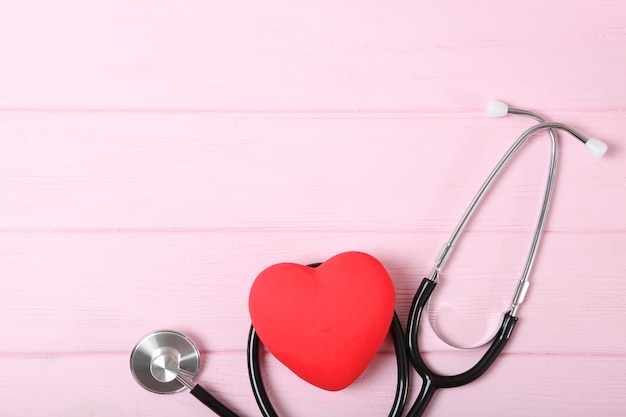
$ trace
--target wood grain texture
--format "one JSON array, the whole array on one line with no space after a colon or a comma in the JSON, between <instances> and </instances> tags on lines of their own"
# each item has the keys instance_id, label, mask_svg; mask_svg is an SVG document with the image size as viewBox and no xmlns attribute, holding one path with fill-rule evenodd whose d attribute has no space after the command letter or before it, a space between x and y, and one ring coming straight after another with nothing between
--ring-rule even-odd
<instances>
[{"instance_id":1,"label":"wood grain texture","mask_svg":"<svg viewBox=\"0 0 626 417\"><path fill-rule=\"evenodd\" d=\"M540 103L550 109L623 109L623 75L626 71L626 57L623 2L619 0L557 2L531 0L515 5L484 0L469 2L447 0L436 3L330 0L304 3L281 0L264 3L246 0L231 1L226 4L196 0L179 1L174 8L169 0L127 2L122 0L102 2L26 0L17 2L3 1L0 6L0 55L4 63L0 67L0 108L128 109L295 110L364 110L381 111L481 109L483 101L495 94L514 98L521 103Z\"/></svg>"},{"instance_id":2,"label":"wood grain texture","mask_svg":"<svg viewBox=\"0 0 626 417\"><path fill-rule=\"evenodd\" d=\"M626 242L624 138L626 130L626 4L619 0L529 1L497 4L490 1L389 2L348 0L307 2L233 0L229 1L0 1L0 361L0 416L110 417L211 415L187 394L160 397L140 389L128 371L128 356L136 341L152 329L170 328L188 333L199 345L205 358L200 381L244 416L259 415L248 383L244 351L249 323L246 300L251 282L262 269L276 262L314 263L346 250L362 250L378 257L389 270L397 290L397 311L404 323L414 291L485 176L529 121L522 118L487 120L482 111L486 99L497 97L565 122L609 143L610 151L602 161L589 160L578 143L562 136L557 186L547 228L518 327L506 351L487 374L469 386L439 393L425 416L622 416L626 408L625 259ZM472 344L488 336L509 304L538 211L548 161L546 137L533 137L486 200L460 243L433 298L431 312L439 332L461 344ZM390 341L356 384L338 393L326 393L305 384L266 354L266 374L281 416L386 416L394 392L395 369ZM458 352L443 344L425 322L422 333L427 360L443 373L460 372L472 365L481 352ZM421 384L413 377L412 397Z\"/></svg>"},{"instance_id":3,"label":"wood grain texture","mask_svg":"<svg viewBox=\"0 0 626 417\"><path fill-rule=\"evenodd\" d=\"M396 287L398 314L405 323L414 291L432 266L439 247L448 235L410 233L242 232L51 233L0 233L0 272L5 300L0 306L0 326L13 329L21 336L5 340L1 352L125 352L144 334L160 326L189 332L207 350L244 350L250 321L247 307L249 288L258 273L271 264L285 261L306 264L325 260L334 254L350 250L364 251L378 257L388 269ZM619 258L626 249L626 240L622 234L552 233L547 235L532 278L531 291L520 312L521 322L509 350L519 352L620 354L626 345L626 335L614 329L622 327L625 315L626 284L621 278L626 272L626 266ZM494 234L470 234L460 243L433 299L433 307L441 333L454 336L463 345L479 341L497 328L501 315L509 306L530 238L529 234L501 233ZM423 347L429 351L450 350L428 329L424 333ZM611 269L602 269L598 274L598 265L611 265ZM573 263L570 254L583 254Z\"/></svg>"},{"instance_id":4,"label":"wood grain texture","mask_svg":"<svg viewBox=\"0 0 626 417\"><path fill-rule=\"evenodd\" d=\"M621 379L626 371L626 362L623 357L600 357L581 355L529 355L505 354L499 362L481 378L466 387L439 391L428 409L429 416L459 415L495 417L504 415L518 417L541 415L585 417L589 415L590 391L598 394L592 408L596 416L620 417L626 405L623 387L615 382ZM186 392L173 395L156 395L143 390L130 378L126 354L109 355L63 355L11 357L0 361L4 371L1 375L3 414L18 417L29 417L39 413L43 404L57 416L68 417L98 416L103 417L129 417L140 416L163 417L180 414L201 416L212 414ZM271 358L264 360L264 371L271 397L280 415L343 417L350 414L371 417L387 415L394 395L396 373L393 354L377 355L372 364L355 384L340 392L325 392L304 383ZM201 381L222 401L244 416L259 415L247 380L246 359L243 353L206 355ZM461 369L476 360L476 354L438 354L426 354L428 362L447 364L441 368L451 371ZM37 388L37 401L10 401L14 398L30 398L33 388ZM413 374L415 383L410 398L415 397L419 378ZM44 383L33 386L32 375L37 375Z\"/></svg>"},{"instance_id":5,"label":"wood grain texture","mask_svg":"<svg viewBox=\"0 0 626 417\"><path fill-rule=\"evenodd\" d=\"M451 230L488 173L521 131L531 125L525 118L490 119L481 114L408 114L402 117L373 115L297 116L283 114L261 115L121 113L6 113L0 114L0 127L6 136L2 147L4 162L0 167L0 228L76 229L105 228L249 228L432 229ZM572 138L563 136L558 184L548 228L552 230L626 230L626 219L619 204L601 204L607 195L624 199L626 171L619 146L600 162L588 157L583 147ZM484 229L533 229L547 173L549 141L546 136L537 136L525 145L493 190L493 198L486 201L476 222ZM626 120L617 114L585 113L560 117L609 141L626 130Z\"/></svg>"}]
</instances>

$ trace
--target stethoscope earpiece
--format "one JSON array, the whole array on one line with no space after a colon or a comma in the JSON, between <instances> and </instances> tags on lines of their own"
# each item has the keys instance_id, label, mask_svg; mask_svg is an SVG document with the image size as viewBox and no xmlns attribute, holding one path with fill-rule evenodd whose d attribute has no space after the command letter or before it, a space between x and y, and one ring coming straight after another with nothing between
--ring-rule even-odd
<instances>
[{"instance_id":1,"label":"stethoscope earpiece","mask_svg":"<svg viewBox=\"0 0 626 417\"><path fill-rule=\"evenodd\" d=\"M487 105L486 109L486 113L488 117L503 117L508 114L509 106L505 103L501 101L497 100L490 100Z\"/></svg>"},{"instance_id":2,"label":"stethoscope earpiece","mask_svg":"<svg viewBox=\"0 0 626 417\"><path fill-rule=\"evenodd\" d=\"M592 138L588 138L587 142L585 143L585 147L592 157L599 159L605 154L608 149L608 145L602 141Z\"/></svg>"},{"instance_id":3,"label":"stethoscope earpiece","mask_svg":"<svg viewBox=\"0 0 626 417\"><path fill-rule=\"evenodd\" d=\"M486 107L486 115L489 117L503 117L509 114L520 114L529 115L533 117L537 115L527 111L516 109L510 109L506 103L495 99L489 101ZM605 143L597 139L587 137L576 131L573 132L569 129L564 129L568 131L584 143L587 150L591 156L597 159L601 158L605 154L608 149L608 145ZM545 122L544 118L536 118L537 120ZM561 128L564 126L554 126L557 128Z\"/></svg>"},{"instance_id":4,"label":"stethoscope earpiece","mask_svg":"<svg viewBox=\"0 0 626 417\"><path fill-rule=\"evenodd\" d=\"M182 333L168 330L159 330L151 333L143 337L137 344L131 353L130 364L131 372L136 381L147 390L155 393L164 394L176 393L182 391L187 387L185 380L193 381L200 370L200 352L191 339ZM185 376L181 382L180 376Z\"/></svg>"}]
</instances>

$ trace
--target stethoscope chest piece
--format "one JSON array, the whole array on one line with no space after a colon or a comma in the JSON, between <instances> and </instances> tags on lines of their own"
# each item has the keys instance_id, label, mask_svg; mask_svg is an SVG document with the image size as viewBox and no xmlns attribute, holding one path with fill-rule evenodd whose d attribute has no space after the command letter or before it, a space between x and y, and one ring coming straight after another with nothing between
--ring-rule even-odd
<instances>
[{"instance_id":1,"label":"stethoscope chest piece","mask_svg":"<svg viewBox=\"0 0 626 417\"><path fill-rule=\"evenodd\" d=\"M180 374L184 374L191 382L195 379L200 367L200 352L193 342L183 334L169 330L152 332L141 339L131 353L130 364L132 375L139 384L149 391L161 394L175 393L184 390L185 386L175 378Z\"/></svg>"}]
</instances>

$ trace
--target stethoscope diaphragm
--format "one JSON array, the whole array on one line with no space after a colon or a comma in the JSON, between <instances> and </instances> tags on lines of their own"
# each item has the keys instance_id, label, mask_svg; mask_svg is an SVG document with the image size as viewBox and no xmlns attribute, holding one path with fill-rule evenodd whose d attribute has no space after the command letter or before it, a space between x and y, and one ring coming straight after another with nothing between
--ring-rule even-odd
<instances>
[{"instance_id":1,"label":"stethoscope diaphragm","mask_svg":"<svg viewBox=\"0 0 626 417\"><path fill-rule=\"evenodd\" d=\"M137 344L131 353L130 366L133 377L139 384L149 391L161 394L167 394L179 392L186 388L176 377L182 373L188 380L193 381L200 370L200 352L191 339L181 333L167 330L153 332L143 337Z\"/></svg>"}]
</instances>

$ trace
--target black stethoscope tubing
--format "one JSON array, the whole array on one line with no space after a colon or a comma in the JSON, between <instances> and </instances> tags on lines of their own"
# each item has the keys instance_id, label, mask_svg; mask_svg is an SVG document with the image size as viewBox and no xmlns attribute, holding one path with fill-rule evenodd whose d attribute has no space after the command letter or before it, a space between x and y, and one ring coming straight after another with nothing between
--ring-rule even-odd
<instances>
[{"instance_id":1,"label":"black stethoscope tubing","mask_svg":"<svg viewBox=\"0 0 626 417\"><path fill-rule=\"evenodd\" d=\"M389 417L400 417L405 406L409 385L409 370L408 365L409 361L405 346L405 339L401 323L395 311L390 329L396 353L397 371L397 378L396 391ZM260 340L253 326L251 326L248 341L248 370L252 389L259 408L264 417L278 417L278 413L276 412L266 391L262 376L259 357L260 345Z\"/></svg>"},{"instance_id":2,"label":"black stethoscope tubing","mask_svg":"<svg viewBox=\"0 0 626 417\"><path fill-rule=\"evenodd\" d=\"M510 311L506 313L498 331L490 346L478 362L470 369L462 373L451 376L441 375L431 370L424 361L420 353L418 336L420 319L427 302L436 286L436 282L424 278L414 297L409 313L407 329L407 348L412 366L422 378L421 390L406 417L418 417L422 415L436 391L440 388L450 388L462 386L470 383L482 375L492 364L503 349L510 338L518 318L511 316Z\"/></svg>"},{"instance_id":3,"label":"black stethoscope tubing","mask_svg":"<svg viewBox=\"0 0 626 417\"><path fill-rule=\"evenodd\" d=\"M507 313L491 345L480 360L470 369L462 373L451 376L445 376L437 374L428 367L421 356L418 342L419 322L424 308L437 283L425 278L417 292L413 301L409 316L406 341L399 318L395 312L390 330L396 352L397 372L397 381L396 392L392 408L389 417L400 417L405 406L409 384L409 373L408 366L409 360L416 372L421 376L423 383L419 394L405 417L421 417L437 389L458 387L470 383L482 375L491 366L510 338L518 317L512 317ZM261 373L259 357L260 339L251 325L248 341L248 368L251 384L256 401L264 417L278 417L266 391ZM233 414L227 417L238 417Z\"/></svg>"},{"instance_id":4,"label":"black stethoscope tubing","mask_svg":"<svg viewBox=\"0 0 626 417\"><path fill-rule=\"evenodd\" d=\"M409 313L406 338L395 310L390 329L395 349L397 365L397 384L395 397L389 417L400 417L406 404L409 384L409 362L422 379L421 389L406 416L411 417L421 417L437 389L458 387L472 382L486 372L504 348L511 336L518 319L516 315L517 309L524 299L528 285L528 274L532 265L547 213L553 186L556 166L556 137L552 129L564 130L582 142L596 159L603 155L607 147L604 143L587 137L573 128L560 123L546 122L541 116L529 111L510 108L501 102L494 102L493 109L488 111L493 116L502 116L508 114L519 114L532 117L540 122L523 133L492 172L464 215L449 241L444 246L429 277L424 278L413 299ZM422 358L419 347L419 326L424 309L437 284L437 276L450 254L456 240L484 194L491 184L510 159L531 134L547 128L553 141L550 171L540 217L525 269L515 294L511 309L505 315L498 331L491 344L478 362L467 371L451 376L441 375L431 370ZM261 341L251 325L248 338L247 357L249 375L252 389L259 408L264 417L278 417L265 388L262 376L259 355ZM191 394L222 417L240 417L235 413L199 385L194 385L181 379L186 387L191 388ZM319 263L308 266L318 267Z\"/></svg>"},{"instance_id":5,"label":"black stethoscope tubing","mask_svg":"<svg viewBox=\"0 0 626 417\"><path fill-rule=\"evenodd\" d=\"M405 406L409 387L409 360L403 328L395 310L390 328L396 355L397 371L396 391L391 410L388 417L400 417ZM250 384L259 409L264 417L279 417L268 395L263 379L259 356L260 352L261 342L253 325L251 325L248 337L247 350L247 361ZM191 394L221 417L240 417L198 384L190 390ZM314 268L322 264L316 263L308 265Z\"/></svg>"},{"instance_id":6,"label":"black stethoscope tubing","mask_svg":"<svg viewBox=\"0 0 626 417\"><path fill-rule=\"evenodd\" d=\"M409 361L405 345L405 341L404 334L401 323L395 310L390 328L391 333L396 355L397 369L397 376L396 391L392 407L388 417L400 417L405 406L409 385L409 370L408 365ZM247 356L248 370L251 385L258 406L264 417L278 417L265 388L262 376L259 357L260 345L261 342L253 326L251 324L248 340ZM314 268L318 267L322 263L315 263L307 266Z\"/></svg>"},{"instance_id":7,"label":"black stethoscope tubing","mask_svg":"<svg viewBox=\"0 0 626 417\"><path fill-rule=\"evenodd\" d=\"M397 378L396 391L389 417L400 417L405 407L409 385L409 362L421 377L422 385L420 392L405 417L421 417L437 389L458 387L470 383L479 377L490 367L511 337L517 318L507 313L491 345L479 361L470 369L462 373L451 376L440 375L430 369L420 354L418 338L420 320L427 302L436 286L436 282L424 278L414 297L409 313L406 338L399 319L395 311L390 329L395 350L397 366ZM264 384L259 357L261 342L253 326L251 325L248 338L247 353L247 360L250 382L258 407L264 417L279 417L270 399ZM191 390L191 394L222 417L240 417L235 413L199 385L197 385ZM315 267L320 264L309 265Z\"/></svg>"}]
</instances>

